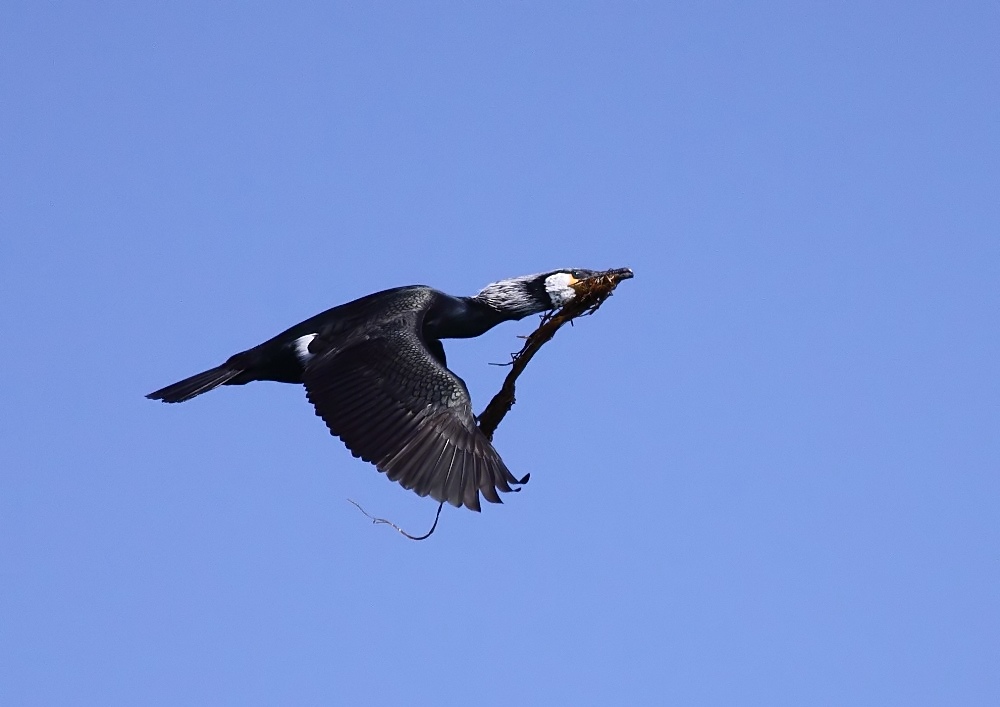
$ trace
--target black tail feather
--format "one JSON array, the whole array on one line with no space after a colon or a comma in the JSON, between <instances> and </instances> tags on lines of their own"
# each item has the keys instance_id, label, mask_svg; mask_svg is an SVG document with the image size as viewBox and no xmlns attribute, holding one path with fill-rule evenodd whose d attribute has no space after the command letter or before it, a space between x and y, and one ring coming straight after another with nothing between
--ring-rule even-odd
<instances>
[{"instance_id":1,"label":"black tail feather","mask_svg":"<svg viewBox=\"0 0 1000 707\"><path fill-rule=\"evenodd\" d=\"M199 373L149 394L145 397L155 400L161 400L167 403L176 403L185 401L211 390L230 381L244 372L238 368L233 368L224 364L215 368Z\"/></svg>"}]
</instances>

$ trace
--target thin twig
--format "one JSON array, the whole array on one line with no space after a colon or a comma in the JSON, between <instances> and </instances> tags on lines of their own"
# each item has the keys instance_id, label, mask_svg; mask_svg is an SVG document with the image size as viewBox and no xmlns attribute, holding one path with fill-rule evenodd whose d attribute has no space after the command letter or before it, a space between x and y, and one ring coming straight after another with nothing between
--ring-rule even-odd
<instances>
[{"instance_id":1,"label":"thin twig","mask_svg":"<svg viewBox=\"0 0 1000 707\"><path fill-rule=\"evenodd\" d=\"M418 541L427 539L435 530L444 504L444 502L440 503L432 526L426 534L419 536L414 536L387 519L374 517L370 514L359 504L351 499L346 499L356 507L367 517L372 520L373 524L386 524L390 526L407 538L411 540Z\"/></svg>"}]
</instances>

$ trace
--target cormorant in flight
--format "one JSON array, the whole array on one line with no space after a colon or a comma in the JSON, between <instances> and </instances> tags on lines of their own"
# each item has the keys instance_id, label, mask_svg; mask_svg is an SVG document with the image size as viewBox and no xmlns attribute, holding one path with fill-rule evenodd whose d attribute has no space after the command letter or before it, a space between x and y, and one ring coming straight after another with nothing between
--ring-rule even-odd
<instances>
[{"instance_id":1,"label":"cormorant in flight","mask_svg":"<svg viewBox=\"0 0 1000 707\"><path fill-rule=\"evenodd\" d=\"M183 402L222 385L239 385L258 380L304 384L308 398L333 435L341 439L354 455L372 463L391 479L423 496L480 511L479 492L488 502L501 503L497 490L508 492L528 479L514 477L484 434L478 429L465 382L448 368L441 339L476 337L502 322L561 307L575 298L574 282L598 274L592 270L566 269L504 280L488 285L473 297L455 297L426 286L406 286L375 293L325 311L290 328L266 342L230 357L225 363L149 394L148 398L170 403Z\"/></svg>"}]
</instances>

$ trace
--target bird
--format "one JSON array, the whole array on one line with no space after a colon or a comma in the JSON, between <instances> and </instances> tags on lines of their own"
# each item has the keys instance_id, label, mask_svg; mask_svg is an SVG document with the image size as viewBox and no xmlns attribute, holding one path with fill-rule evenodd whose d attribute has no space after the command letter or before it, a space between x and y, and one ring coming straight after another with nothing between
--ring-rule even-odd
<instances>
[{"instance_id":1,"label":"bird","mask_svg":"<svg viewBox=\"0 0 1000 707\"><path fill-rule=\"evenodd\" d=\"M578 295L573 284L599 274L596 270L562 269L501 280L487 285L473 296L453 296L421 284L386 289L332 308L303 321L260 344L230 357L224 363L147 394L147 398L168 403L181 403L224 385L241 385L259 380L303 385L309 402L334 436L340 438L354 456L372 464L389 478L423 497L430 496L440 503L481 511L480 495L491 503L502 503L498 492L518 491L531 475L518 478L511 473L485 434L478 428L466 382L448 368L442 339L476 338L501 323L564 307Z\"/></svg>"}]
</instances>

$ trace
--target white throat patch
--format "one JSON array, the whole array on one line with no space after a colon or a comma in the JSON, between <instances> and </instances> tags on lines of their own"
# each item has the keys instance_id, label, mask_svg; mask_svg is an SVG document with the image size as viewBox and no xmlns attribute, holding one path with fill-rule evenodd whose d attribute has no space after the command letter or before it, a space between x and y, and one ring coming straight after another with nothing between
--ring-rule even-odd
<instances>
[{"instance_id":1,"label":"white throat patch","mask_svg":"<svg viewBox=\"0 0 1000 707\"><path fill-rule=\"evenodd\" d=\"M576 280L573 276L568 273L559 272L548 276L545 280L545 288L555 308L561 307L570 302L575 298L576 292L571 286Z\"/></svg>"}]
</instances>

